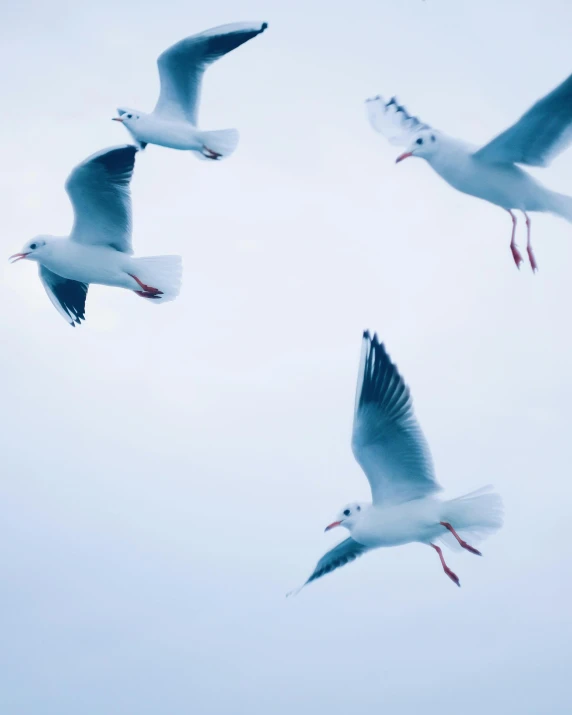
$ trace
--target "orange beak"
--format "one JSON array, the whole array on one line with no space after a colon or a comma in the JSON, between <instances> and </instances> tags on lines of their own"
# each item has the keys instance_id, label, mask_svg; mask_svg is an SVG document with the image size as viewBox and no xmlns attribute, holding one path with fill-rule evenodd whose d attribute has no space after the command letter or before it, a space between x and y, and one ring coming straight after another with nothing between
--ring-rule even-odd
<instances>
[{"instance_id":1,"label":"orange beak","mask_svg":"<svg viewBox=\"0 0 572 715\"><path fill-rule=\"evenodd\" d=\"M30 253L18 253L11 256L7 259L13 263L26 258L29 254Z\"/></svg>"},{"instance_id":2,"label":"orange beak","mask_svg":"<svg viewBox=\"0 0 572 715\"><path fill-rule=\"evenodd\" d=\"M117 121L123 123L123 119L120 117L114 117L113 116L112 121Z\"/></svg>"},{"instance_id":3,"label":"orange beak","mask_svg":"<svg viewBox=\"0 0 572 715\"><path fill-rule=\"evenodd\" d=\"M325 528L325 532L326 532L336 527L341 525L342 522L340 521L334 521Z\"/></svg>"},{"instance_id":4,"label":"orange beak","mask_svg":"<svg viewBox=\"0 0 572 715\"><path fill-rule=\"evenodd\" d=\"M413 153L411 152L406 152L397 157L395 164L396 162L396 164L409 157L413 156Z\"/></svg>"}]
</instances>

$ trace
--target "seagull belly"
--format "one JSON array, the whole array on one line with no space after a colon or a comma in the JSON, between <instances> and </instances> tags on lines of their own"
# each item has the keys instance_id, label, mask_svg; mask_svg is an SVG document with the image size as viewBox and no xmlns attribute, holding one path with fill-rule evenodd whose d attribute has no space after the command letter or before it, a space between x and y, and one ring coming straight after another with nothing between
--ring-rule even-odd
<instances>
[{"instance_id":1,"label":"seagull belly","mask_svg":"<svg viewBox=\"0 0 572 715\"><path fill-rule=\"evenodd\" d=\"M374 506L365 514L363 519L352 529L352 537L358 542L370 547L385 547L396 546L414 542L427 542L434 538L436 533L440 533L443 529L439 526L440 516L440 502L430 498L413 500L399 504L383 506Z\"/></svg>"},{"instance_id":2,"label":"seagull belly","mask_svg":"<svg viewBox=\"0 0 572 715\"><path fill-rule=\"evenodd\" d=\"M88 284L98 284L131 289L134 281L128 275L129 256L106 246L88 246L65 240L58 251L53 251L51 255L42 260L44 266L61 277Z\"/></svg>"},{"instance_id":3,"label":"seagull belly","mask_svg":"<svg viewBox=\"0 0 572 715\"><path fill-rule=\"evenodd\" d=\"M519 167L513 164L492 164L484 162L469 156L465 160L454 165L449 164L432 166L436 172L454 188L464 193L484 200L506 209L535 210L545 210L544 201L546 189L528 174Z\"/></svg>"},{"instance_id":4,"label":"seagull belly","mask_svg":"<svg viewBox=\"0 0 572 715\"><path fill-rule=\"evenodd\" d=\"M203 144L199 141L198 132L192 124L185 122L181 122L167 121L154 118L149 118L137 131L135 138L142 142L153 144L175 149L184 150L201 150Z\"/></svg>"}]
</instances>

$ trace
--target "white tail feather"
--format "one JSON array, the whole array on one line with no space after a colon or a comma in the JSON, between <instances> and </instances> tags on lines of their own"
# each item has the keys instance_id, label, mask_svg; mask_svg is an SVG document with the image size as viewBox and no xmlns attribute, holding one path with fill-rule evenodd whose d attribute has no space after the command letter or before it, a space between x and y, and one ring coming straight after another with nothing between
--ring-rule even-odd
<instances>
[{"instance_id":1,"label":"white tail feather","mask_svg":"<svg viewBox=\"0 0 572 715\"><path fill-rule=\"evenodd\" d=\"M181 283L182 271L182 260L180 256L174 255L168 255L164 256L158 256L138 258L132 258L133 272L141 282L148 286L161 291L161 294L150 301L158 304L174 300L179 295Z\"/></svg>"},{"instance_id":2,"label":"white tail feather","mask_svg":"<svg viewBox=\"0 0 572 715\"><path fill-rule=\"evenodd\" d=\"M199 140L203 142L203 149L201 154L196 155L202 159L220 160L229 156L234 152L238 144L239 138L239 132L235 129L224 129L226 130L204 131L200 132Z\"/></svg>"},{"instance_id":3,"label":"white tail feather","mask_svg":"<svg viewBox=\"0 0 572 715\"><path fill-rule=\"evenodd\" d=\"M457 533L471 545L475 545L502 527L503 521L503 507L501 497L497 494L491 491L492 487L486 486L476 491L443 503L442 520L451 524ZM447 531L439 537L445 545L453 549L461 549L457 541L452 534Z\"/></svg>"}]
</instances>

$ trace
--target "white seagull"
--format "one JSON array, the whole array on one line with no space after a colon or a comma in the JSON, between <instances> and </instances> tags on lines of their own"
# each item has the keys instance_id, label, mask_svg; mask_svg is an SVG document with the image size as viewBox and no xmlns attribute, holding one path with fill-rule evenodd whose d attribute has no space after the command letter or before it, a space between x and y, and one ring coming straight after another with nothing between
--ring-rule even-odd
<instances>
[{"instance_id":1,"label":"white seagull","mask_svg":"<svg viewBox=\"0 0 572 715\"><path fill-rule=\"evenodd\" d=\"M502 501L489 487L455 499L444 501L435 496L441 489L436 480L430 452L414 414L409 390L375 334L372 339L366 331L363 336L362 351L356 395L352 442L353 453L369 481L372 494L372 503L350 503L342 509L325 531L342 525L351 535L323 556L303 586L346 564L372 549L418 542L431 546L437 553L445 573L456 585L461 586L458 577L446 564L437 539L451 547L462 548L476 555L481 553L464 539L481 539L502 527Z\"/></svg>"},{"instance_id":2,"label":"white seagull","mask_svg":"<svg viewBox=\"0 0 572 715\"><path fill-rule=\"evenodd\" d=\"M173 300L179 293L181 274L181 260L180 256L132 257L131 236L131 201L129 185L132 176L137 148L131 144L103 150L88 158L71 172L65 187L73 206L75 219L71 234L65 237L41 235L29 241L20 252L10 257L13 262L25 259L37 262L39 266L39 276L50 299L62 317L74 327L85 319L85 303L89 284L93 283L130 289L138 295L158 303Z\"/></svg>"},{"instance_id":3,"label":"white seagull","mask_svg":"<svg viewBox=\"0 0 572 715\"><path fill-rule=\"evenodd\" d=\"M157 60L160 79L160 95L153 112L149 114L131 108L118 108L118 115L112 119L122 123L142 149L149 143L175 149L193 151L199 158L217 160L232 154L237 147L239 135L236 129L205 131L198 129L198 112L203 74L210 64L264 31L268 23L234 23L213 28L180 41L163 52Z\"/></svg>"},{"instance_id":4,"label":"white seagull","mask_svg":"<svg viewBox=\"0 0 572 715\"><path fill-rule=\"evenodd\" d=\"M477 147L437 131L409 114L394 96L388 103L380 96L366 100L368 116L372 127L386 137L392 144L408 146L407 150L396 158L396 163L411 156L425 158L435 172L454 188L464 193L483 199L508 211L512 219L511 250L518 269L523 260L515 241L516 217L512 209L523 211L527 228L527 251L532 271L538 270L531 244L529 211L548 212L558 215L572 222L572 197L548 190L522 169L519 164L545 167L572 142L572 75L554 90L536 103L514 124L483 147Z\"/></svg>"}]
</instances>

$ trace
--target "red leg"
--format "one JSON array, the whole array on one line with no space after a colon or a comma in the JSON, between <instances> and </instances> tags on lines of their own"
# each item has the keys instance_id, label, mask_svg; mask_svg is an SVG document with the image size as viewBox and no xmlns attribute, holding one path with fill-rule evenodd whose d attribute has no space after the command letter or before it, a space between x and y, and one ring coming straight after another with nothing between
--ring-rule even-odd
<instances>
[{"instance_id":1,"label":"red leg","mask_svg":"<svg viewBox=\"0 0 572 715\"><path fill-rule=\"evenodd\" d=\"M467 550L476 555L482 556L482 553L470 545L459 537L455 530L450 523L444 522L440 522L440 524L450 531L450 532L455 538L461 546L463 548Z\"/></svg>"},{"instance_id":2,"label":"red leg","mask_svg":"<svg viewBox=\"0 0 572 715\"><path fill-rule=\"evenodd\" d=\"M527 251L530 263L533 273L537 271L538 267L535 258L531 244L531 222L529 217L526 212L522 211L525 217L527 229Z\"/></svg>"},{"instance_id":3,"label":"red leg","mask_svg":"<svg viewBox=\"0 0 572 715\"><path fill-rule=\"evenodd\" d=\"M510 247L515 264L518 269L523 260L521 255L516 244L515 237L517 221L516 217L510 209L507 210L511 217L513 225L511 239Z\"/></svg>"},{"instance_id":4,"label":"red leg","mask_svg":"<svg viewBox=\"0 0 572 715\"><path fill-rule=\"evenodd\" d=\"M129 274L137 283L142 289L142 291L133 291L138 295L142 297L158 299L164 293L156 288L154 288L145 284L136 276L132 274Z\"/></svg>"},{"instance_id":5,"label":"red leg","mask_svg":"<svg viewBox=\"0 0 572 715\"><path fill-rule=\"evenodd\" d=\"M455 573L448 568L444 559L441 548L430 542L430 546L436 550L438 554L444 571L447 575L456 585L460 587L460 583L459 579Z\"/></svg>"}]
</instances>

